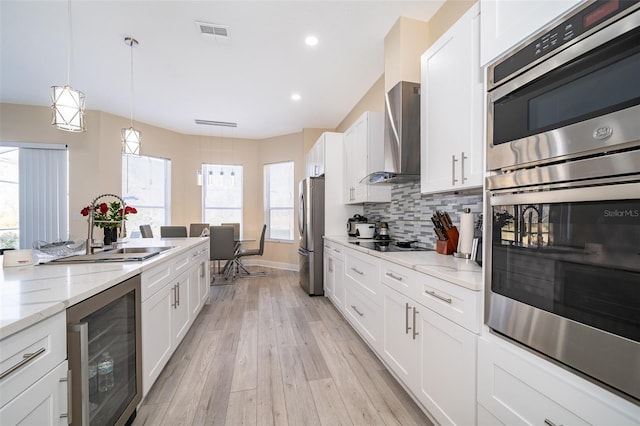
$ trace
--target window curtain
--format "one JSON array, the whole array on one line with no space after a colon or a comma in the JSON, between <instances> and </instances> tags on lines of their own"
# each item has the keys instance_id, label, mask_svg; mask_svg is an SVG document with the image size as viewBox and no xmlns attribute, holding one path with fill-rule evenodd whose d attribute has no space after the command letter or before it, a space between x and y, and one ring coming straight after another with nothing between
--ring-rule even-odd
<instances>
[{"instance_id":1,"label":"window curtain","mask_svg":"<svg viewBox=\"0 0 640 426\"><path fill-rule=\"evenodd\" d=\"M60 239L64 240L68 239L68 196L67 192L68 180L68 149L33 149L20 147L19 156L19 182L20 204L19 212L20 248L31 248L34 241L40 240L50 242Z\"/></svg>"}]
</instances>

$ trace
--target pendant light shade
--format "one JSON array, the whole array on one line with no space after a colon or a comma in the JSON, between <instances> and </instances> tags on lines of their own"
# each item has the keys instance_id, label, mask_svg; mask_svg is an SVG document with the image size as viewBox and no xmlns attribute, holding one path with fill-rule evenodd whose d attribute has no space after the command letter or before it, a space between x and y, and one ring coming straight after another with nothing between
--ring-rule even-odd
<instances>
[{"instance_id":1,"label":"pendant light shade","mask_svg":"<svg viewBox=\"0 0 640 426\"><path fill-rule=\"evenodd\" d=\"M134 155L140 155L141 132L137 130L132 127L128 128L123 128L121 132L122 132L122 144L123 142L122 151L123 154Z\"/></svg>"},{"instance_id":2,"label":"pendant light shade","mask_svg":"<svg viewBox=\"0 0 640 426\"><path fill-rule=\"evenodd\" d=\"M52 86L52 125L62 130L73 132L82 132L86 130L84 124L85 102L85 97L83 93L74 89L67 85L63 86Z\"/></svg>"},{"instance_id":3,"label":"pendant light shade","mask_svg":"<svg viewBox=\"0 0 640 426\"><path fill-rule=\"evenodd\" d=\"M122 146L122 154L141 156L141 132L133 127L133 52L133 48L138 46L138 41L131 37L125 37L124 41L130 48L130 62L131 66L130 69L131 73L130 77L131 91L131 98L130 96L131 103L130 128L123 128L121 132Z\"/></svg>"},{"instance_id":4,"label":"pendant light shade","mask_svg":"<svg viewBox=\"0 0 640 426\"><path fill-rule=\"evenodd\" d=\"M71 1L68 0L68 19L67 62L67 84L64 86L52 86L52 125L61 130L72 132L82 132L86 130L84 125L85 103L85 96L81 91L75 90L69 85L70 75L71 49L71 30L72 26L71 17Z\"/></svg>"}]
</instances>

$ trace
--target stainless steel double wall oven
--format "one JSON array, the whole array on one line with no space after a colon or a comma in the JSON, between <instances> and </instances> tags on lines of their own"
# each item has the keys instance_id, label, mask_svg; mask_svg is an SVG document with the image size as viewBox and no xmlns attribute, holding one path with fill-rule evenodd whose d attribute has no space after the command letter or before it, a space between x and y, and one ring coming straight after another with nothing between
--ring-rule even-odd
<instances>
[{"instance_id":1,"label":"stainless steel double wall oven","mask_svg":"<svg viewBox=\"0 0 640 426\"><path fill-rule=\"evenodd\" d=\"M487 210L493 220L487 221L486 278L486 299L485 322L491 329L548 357L636 403L640 402L640 1L607 0L584 2L488 68L487 161L490 175L487 179Z\"/></svg>"}]
</instances>

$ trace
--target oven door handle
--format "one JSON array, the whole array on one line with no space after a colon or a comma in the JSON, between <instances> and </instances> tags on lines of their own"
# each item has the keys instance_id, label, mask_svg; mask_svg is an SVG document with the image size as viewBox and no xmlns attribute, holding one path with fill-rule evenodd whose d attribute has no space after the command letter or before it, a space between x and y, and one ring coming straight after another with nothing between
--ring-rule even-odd
<instances>
[{"instance_id":1,"label":"oven door handle","mask_svg":"<svg viewBox=\"0 0 640 426\"><path fill-rule=\"evenodd\" d=\"M80 418L80 424L84 425L89 424L89 391L88 368L89 357L88 350L88 323L84 323L72 324L68 325L68 330L67 337L69 341L70 352L78 355L74 361L69 360L70 366L74 379L73 388L70 394L74 396L70 405L73 412L73 418L76 419ZM80 405L78 408L78 401Z\"/></svg>"},{"instance_id":2,"label":"oven door handle","mask_svg":"<svg viewBox=\"0 0 640 426\"><path fill-rule=\"evenodd\" d=\"M506 205L529 204L564 203L569 202L599 201L633 199L637 199L640 189L640 183L625 183L623 184L618 184L595 187L590 187L574 188L550 191L544 191L520 193L516 194L499 192L491 192L489 199L491 206L501 206Z\"/></svg>"}]
</instances>

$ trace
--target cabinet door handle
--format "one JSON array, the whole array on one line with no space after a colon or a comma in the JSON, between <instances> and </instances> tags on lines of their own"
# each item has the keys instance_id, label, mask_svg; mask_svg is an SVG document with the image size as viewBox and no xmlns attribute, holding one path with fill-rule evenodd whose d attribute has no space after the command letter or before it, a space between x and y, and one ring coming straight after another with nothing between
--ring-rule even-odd
<instances>
[{"instance_id":1,"label":"cabinet door handle","mask_svg":"<svg viewBox=\"0 0 640 426\"><path fill-rule=\"evenodd\" d=\"M180 304L180 283L177 283L176 286L176 303L178 307Z\"/></svg>"},{"instance_id":2,"label":"cabinet door handle","mask_svg":"<svg viewBox=\"0 0 640 426\"><path fill-rule=\"evenodd\" d=\"M409 312L410 308L408 303L405 303L405 334L408 334L411 328L409 325Z\"/></svg>"},{"instance_id":3,"label":"cabinet door handle","mask_svg":"<svg viewBox=\"0 0 640 426\"><path fill-rule=\"evenodd\" d=\"M451 298L447 298L439 295L433 291L429 291L425 290L425 293L432 296L449 304L453 303Z\"/></svg>"},{"instance_id":4,"label":"cabinet door handle","mask_svg":"<svg viewBox=\"0 0 640 426\"><path fill-rule=\"evenodd\" d=\"M557 425L553 422L550 420L546 418L545 417L544 423L549 426L563 426L561 425Z\"/></svg>"},{"instance_id":5,"label":"cabinet door handle","mask_svg":"<svg viewBox=\"0 0 640 426\"><path fill-rule=\"evenodd\" d=\"M401 276L397 276L394 274L390 272L386 272L385 275L389 277L398 281L402 281L403 278Z\"/></svg>"},{"instance_id":6,"label":"cabinet door handle","mask_svg":"<svg viewBox=\"0 0 640 426\"><path fill-rule=\"evenodd\" d=\"M174 284L171 289L172 293L171 302L171 306L175 309L177 305L176 302L176 287Z\"/></svg>"},{"instance_id":7,"label":"cabinet door handle","mask_svg":"<svg viewBox=\"0 0 640 426\"><path fill-rule=\"evenodd\" d=\"M60 418L67 418L67 424L72 424L72 370L67 370L67 377L59 379L60 382L66 382L67 390L67 413L60 414Z\"/></svg>"},{"instance_id":8,"label":"cabinet door handle","mask_svg":"<svg viewBox=\"0 0 640 426\"><path fill-rule=\"evenodd\" d=\"M463 151L461 154L461 183L465 184L464 183L467 179L465 176L465 159L469 159L468 158Z\"/></svg>"},{"instance_id":9,"label":"cabinet door handle","mask_svg":"<svg viewBox=\"0 0 640 426\"><path fill-rule=\"evenodd\" d=\"M458 161L455 156L456 155L452 155L452 185L456 185L457 180L455 176L456 162Z\"/></svg>"},{"instance_id":10,"label":"cabinet door handle","mask_svg":"<svg viewBox=\"0 0 640 426\"><path fill-rule=\"evenodd\" d=\"M419 333L415 330L417 329L416 324L416 316L419 312L419 310L418 312L414 306L413 309L413 324L412 337L414 341Z\"/></svg>"},{"instance_id":11,"label":"cabinet door handle","mask_svg":"<svg viewBox=\"0 0 640 426\"><path fill-rule=\"evenodd\" d=\"M364 316L364 314L359 311L355 305L351 305L352 309L360 316Z\"/></svg>"},{"instance_id":12,"label":"cabinet door handle","mask_svg":"<svg viewBox=\"0 0 640 426\"><path fill-rule=\"evenodd\" d=\"M365 274L354 267L351 267L351 271L352 270L356 273L360 275L361 275Z\"/></svg>"},{"instance_id":13,"label":"cabinet door handle","mask_svg":"<svg viewBox=\"0 0 640 426\"><path fill-rule=\"evenodd\" d=\"M23 359L19 362L0 374L0 380L6 377L15 371L21 368L32 361L41 354L45 352L46 348L39 348L36 352L23 354Z\"/></svg>"}]
</instances>

